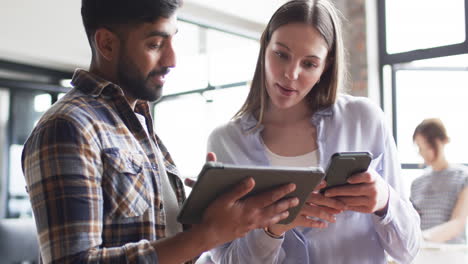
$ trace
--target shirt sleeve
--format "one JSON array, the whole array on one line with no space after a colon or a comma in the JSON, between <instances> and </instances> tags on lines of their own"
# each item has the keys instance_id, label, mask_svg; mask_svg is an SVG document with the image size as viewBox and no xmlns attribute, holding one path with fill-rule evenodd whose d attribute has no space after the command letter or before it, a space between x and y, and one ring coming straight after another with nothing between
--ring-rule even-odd
<instances>
[{"instance_id":1,"label":"shirt sleeve","mask_svg":"<svg viewBox=\"0 0 468 264\"><path fill-rule=\"evenodd\" d=\"M243 263L259 264L268 263L281 263L278 258L280 254L281 245L284 239L277 239L269 237L262 229L257 229L248 233L245 237L237 239L211 250L210 252L215 262L220 264Z\"/></svg>"},{"instance_id":2,"label":"shirt sleeve","mask_svg":"<svg viewBox=\"0 0 468 264\"><path fill-rule=\"evenodd\" d=\"M103 223L103 192L101 187L102 167L99 144L94 130L82 127L76 122L63 118L57 118L41 124L33 132L25 145L22 158L22 163L28 190L36 223L42 259L44 263L158 263L156 252L150 241L145 240L114 247L105 247L101 238Z\"/></svg>"},{"instance_id":3,"label":"shirt sleeve","mask_svg":"<svg viewBox=\"0 0 468 264\"><path fill-rule=\"evenodd\" d=\"M385 141L383 154L382 152L379 163L376 167L377 172L386 180L389 185L389 201L387 213L382 217L375 215L372 216L381 243L386 252L399 263L411 263L419 251L421 240L420 219L418 214L410 202L403 186L401 175L400 163L398 162L396 146L389 132L384 128Z\"/></svg>"}]
</instances>

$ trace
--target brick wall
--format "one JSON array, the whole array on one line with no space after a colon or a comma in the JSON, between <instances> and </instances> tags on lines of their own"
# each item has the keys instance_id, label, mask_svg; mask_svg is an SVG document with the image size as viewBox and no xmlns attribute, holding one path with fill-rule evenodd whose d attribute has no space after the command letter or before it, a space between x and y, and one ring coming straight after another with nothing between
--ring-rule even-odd
<instances>
[{"instance_id":1,"label":"brick wall","mask_svg":"<svg viewBox=\"0 0 468 264\"><path fill-rule=\"evenodd\" d=\"M349 93L358 96L368 96L368 88L366 42L366 17L365 0L333 0L335 4L342 13L345 18L343 22L344 42L348 57L348 66L349 76L348 89Z\"/></svg>"}]
</instances>

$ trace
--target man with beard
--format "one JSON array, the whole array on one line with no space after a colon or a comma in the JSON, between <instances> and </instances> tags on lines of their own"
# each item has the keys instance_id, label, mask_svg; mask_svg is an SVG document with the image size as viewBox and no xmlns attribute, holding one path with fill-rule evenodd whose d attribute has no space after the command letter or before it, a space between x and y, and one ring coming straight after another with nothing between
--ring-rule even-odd
<instances>
[{"instance_id":1,"label":"man with beard","mask_svg":"<svg viewBox=\"0 0 468 264\"><path fill-rule=\"evenodd\" d=\"M173 47L173 38L177 31L175 12L180 5L180 0L82 0L82 18L92 51L92 59L89 71L76 70L72 82L74 88L44 114L25 144L22 160L23 168L37 227L42 263L174 263L189 262L204 251L244 235L252 229L266 227L287 217L287 209L298 204L297 198L281 199L296 187L292 184L281 187L267 193L244 199L240 199L254 187L253 179L248 179L214 201L206 211L201 223L188 228L177 223L176 218L179 208L185 197L183 186L178 176L178 172L168 152L153 130L153 125L147 102L160 99L167 72L176 65ZM208 160L215 160L214 155L210 153Z\"/></svg>"}]
</instances>

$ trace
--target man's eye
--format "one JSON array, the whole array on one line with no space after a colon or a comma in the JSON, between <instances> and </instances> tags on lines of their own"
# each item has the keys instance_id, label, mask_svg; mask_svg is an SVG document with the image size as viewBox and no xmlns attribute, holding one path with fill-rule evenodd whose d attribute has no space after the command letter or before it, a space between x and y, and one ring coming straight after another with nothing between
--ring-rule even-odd
<instances>
[{"instance_id":1,"label":"man's eye","mask_svg":"<svg viewBox=\"0 0 468 264\"><path fill-rule=\"evenodd\" d=\"M151 49L157 49L161 47L161 45L159 44L150 44L149 47Z\"/></svg>"}]
</instances>

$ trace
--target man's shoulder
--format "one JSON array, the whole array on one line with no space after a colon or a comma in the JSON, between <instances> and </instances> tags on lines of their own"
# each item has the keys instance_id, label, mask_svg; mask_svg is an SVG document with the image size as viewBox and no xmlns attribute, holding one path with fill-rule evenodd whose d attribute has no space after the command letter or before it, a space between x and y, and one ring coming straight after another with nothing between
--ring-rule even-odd
<instances>
[{"instance_id":1,"label":"man's shoulder","mask_svg":"<svg viewBox=\"0 0 468 264\"><path fill-rule=\"evenodd\" d=\"M52 106L41 118L38 123L38 127L53 123L59 120L67 121L84 127L100 119L100 112L104 110L108 111L109 107L107 107L101 102L92 96L84 94L80 91L76 89L72 89L63 97Z\"/></svg>"}]
</instances>

